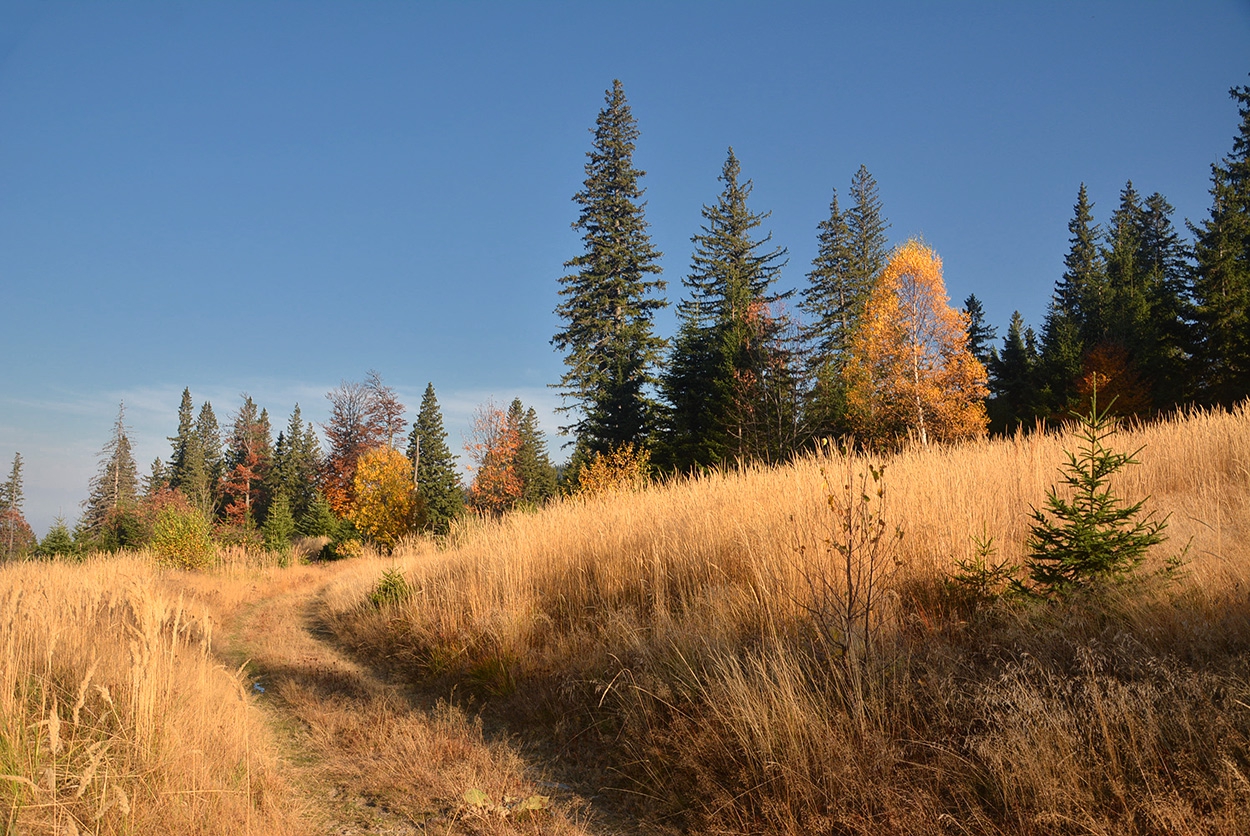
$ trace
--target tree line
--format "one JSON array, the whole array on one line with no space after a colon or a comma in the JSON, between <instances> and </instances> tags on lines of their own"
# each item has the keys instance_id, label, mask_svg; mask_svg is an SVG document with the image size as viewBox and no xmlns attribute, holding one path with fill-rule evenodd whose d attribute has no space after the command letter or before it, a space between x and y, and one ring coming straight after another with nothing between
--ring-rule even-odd
<instances>
[{"instance_id":1,"label":"tree line","mask_svg":"<svg viewBox=\"0 0 1250 836\"><path fill-rule=\"evenodd\" d=\"M200 538L203 551L215 544L287 552L296 538L311 538L324 556L352 554L365 542L389 551L406 535L416 533L446 534L455 519L470 511L492 514L545 502L557 493L557 479L535 411L516 398L505 411L489 403L478 410L472 439L466 447L474 475L466 487L450 447L433 384L427 384L415 422L409 425L397 393L372 370L363 381L345 381L328 393L330 416L321 427L326 443L296 404L285 427L274 438L270 415L246 394L223 428L209 400L196 407L190 390L184 388L168 459L157 458L141 478L134 458L123 403L103 448L76 526L59 517L42 541L38 541L23 517L22 458L16 454L9 479L0 484L0 555L5 559L145 548L159 543L177 552L188 546L187 538Z\"/></svg>"},{"instance_id":2,"label":"tree line","mask_svg":"<svg viewBox=\"0 0 1250 836\"><path fill-rule=\"evenodd\" d=\"M779 461L829 435L885 447L906 440L949 440L1061 421L1097 387L1114 400L1114 411L1146 418L1189 404L1231 406L1250 392L1250 86L1231 89L1242 119L1230 154L1211 168L1212 209L1203 223L1186 225L1194 240L1185 242L1172 220L1173 208L1160 192L1143 198L1130 181L1105 227L1096 223L1086 187L1079 187L1066 263L1038 334L1015 312L1000 347L975 294L957 310L949 306L937 254L921 240L889 248L878 185L863 165L853 176L845 209L834 189L829 215L817 227L818 252L798 293L775 288L788 254L762 229L769 214L748 208L752 187L731 147L719 177L722 189L714 204L706 205L677 308L678 328L671 340L656 335L653 317L668 304L657 251L650 241L641 172L632 161L639 130L619 81L615 81L596 120L582 188L574 196L583 247L559 282L561 328L552 339L567 368L558 384L575 441L571 469L627 445L650 451L659 467L680 472L744 461Z\"/></svg>"}]
</instances>

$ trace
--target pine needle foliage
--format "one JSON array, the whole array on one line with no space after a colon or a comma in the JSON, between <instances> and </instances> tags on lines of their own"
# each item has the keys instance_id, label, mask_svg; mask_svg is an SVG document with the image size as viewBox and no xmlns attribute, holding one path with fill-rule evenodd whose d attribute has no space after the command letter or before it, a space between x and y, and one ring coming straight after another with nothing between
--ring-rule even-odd
<instances>
[{"instance_id":1,"label":"pine needle foliage","mask_svg":"<svg viewBox=\"0 0 1250 836\"><path fill-rule=\"evenodd\" d=\"M1167 519L1154 519L1154 512L1142 513L1146 498L1129 505L1112 490L1109 478L1127 466L1139 464L1136 457L1141 448L1131 453L1114 452L1106 443L1118 430L1117 422L1109 413L1111 405L1098 409L1096 388L1091 395L1089 413L1077 416L1080 445L1076 452L1066 451L1063 482L1071 491L1071 499L1065 499L1054 485L1047 492L1045 510L1032 508L1027 563L1031 585L1026 591L1042 597L1053 598L1104 581L1126 578L1139 566L1150 547L1163 542Z\"/></svg>"}]
</instances>

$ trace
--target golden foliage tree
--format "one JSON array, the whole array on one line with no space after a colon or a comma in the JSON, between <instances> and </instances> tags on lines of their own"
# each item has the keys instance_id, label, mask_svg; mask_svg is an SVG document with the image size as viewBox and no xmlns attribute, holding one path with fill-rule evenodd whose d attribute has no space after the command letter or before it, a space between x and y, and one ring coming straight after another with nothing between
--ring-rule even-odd
<instances>
[{"instance_id":1,"label":"golden foliage tree","mask_svg":"<svg viewBox=\"0 0 1250 836\"><path fill-rule=\"evenodd\" d=\"M392 550L403 535L416 529L419 519L420 503L414 489L411 463L403 454L391 447L383 445L367 450L357 461L352 485L353 501L348 517L357 529L379 547L388 551Z\"/></svg>"},{"instance_id":2,"label":"golden foliage tree","mask_svg":"<svg viewBox=\"0 0 1250 836\"><path fill-rule=\"evenodd\" d=\"M987 371L967 348L967 315L950 307L943 280L941 258L923 243L913 240L896 248L876 281L853 339L846 371L850 420L859 437L875 443L892 442L910 434L926 444L930 441L949 441L983 435L988 423L984 403L987 392Z\"/></svg>"}]
</instances>

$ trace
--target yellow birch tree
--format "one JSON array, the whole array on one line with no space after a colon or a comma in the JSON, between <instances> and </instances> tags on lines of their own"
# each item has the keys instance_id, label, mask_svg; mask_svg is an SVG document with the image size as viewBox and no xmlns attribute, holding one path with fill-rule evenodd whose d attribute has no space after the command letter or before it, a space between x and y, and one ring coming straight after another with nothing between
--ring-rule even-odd
<instances>
[{"instance_id":1,"label":"yellow birch tree","mask_svg":"<svg viewBox=\"0 0 1250 836\"><path fill-rule=\"evenodd\" d=\"M416 529L421 508L419 499L414 490L411 462L400 452L389 446L383 445L368 450L358 459L352 484L353 500L348 516L355 527L380 548L388 552L393 550L403 535Z\"/></svg>"},{"instance_id":2,"label":"yellow birch tree","mask_svg":"<svg viewBox=\"0 0 1250 836\"><path fill-rule=\"evenodd\" d=\"M967 348L967 315L950 307L943 280L941 260L932 249L914 239L896 248L873 287L851 345L851 355L846 367L849 417L857 436L874 444L895 443L911 434L923 444L975 437L984 434L988 423L984 402L988 390L986 369Z\"/></svg>"}]
</instances>

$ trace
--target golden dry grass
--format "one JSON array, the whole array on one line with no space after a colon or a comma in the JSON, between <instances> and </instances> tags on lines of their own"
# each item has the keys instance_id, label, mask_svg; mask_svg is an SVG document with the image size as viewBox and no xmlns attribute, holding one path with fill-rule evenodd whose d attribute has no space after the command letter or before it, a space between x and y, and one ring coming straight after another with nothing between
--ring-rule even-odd
<instances>
[{"instance_id":1,"label":"golden dry grass","mask_svg":"<svg viewBox=\"0 0 1250 836\"><path fill-rule=\"evenodd\" d=\"M1002 559L1022 560L1030 508L1041 505L1073 438L1053 433L902 452L886 459L884 517L904 530L878 636L878 655L851 680L826 641L831 629L812 587L837 586L836 560L826 541L838 533L827 499L868 462L832 456L806 458L787 467L737 471L516 515L461 531L448 550L407 555L402 562L412 593L401 605L371 606L366 597L377 577L359 576L329 588L322 605L329 625L361 654L486 712L487 717L542 742L543 750L649 827L747 832L1239 833L1250 817L1250 417L1245 406L1231 414L1201 412L1125 432L1114 443L1122 450L1144 446L1141 462L1116 480L1116 491L1168 516L1168 539L1142 568L1147 575L1188 544L1186 577L1175 585L1145 582L1054 605L971 607L944 584L956 561L974 554L973 537L992 538Z\"/></svg>"},{"instance_id":2,"label":"golden dry grass","mask_svg":"<svg viewBox=\"0 0 1250 836\"><path fill-rule=\"evenodd\" d=\"M241 834L302 832L285 806L287 789L276 773L273 747L253 705L244 676L221 665L211 653L213 623L204 611L156 589L151 561L141 558L90 560L82 565L27 563L0 567L0 780L8 832L24 834L127 833Z\"/></svg>"}]
</instances>

